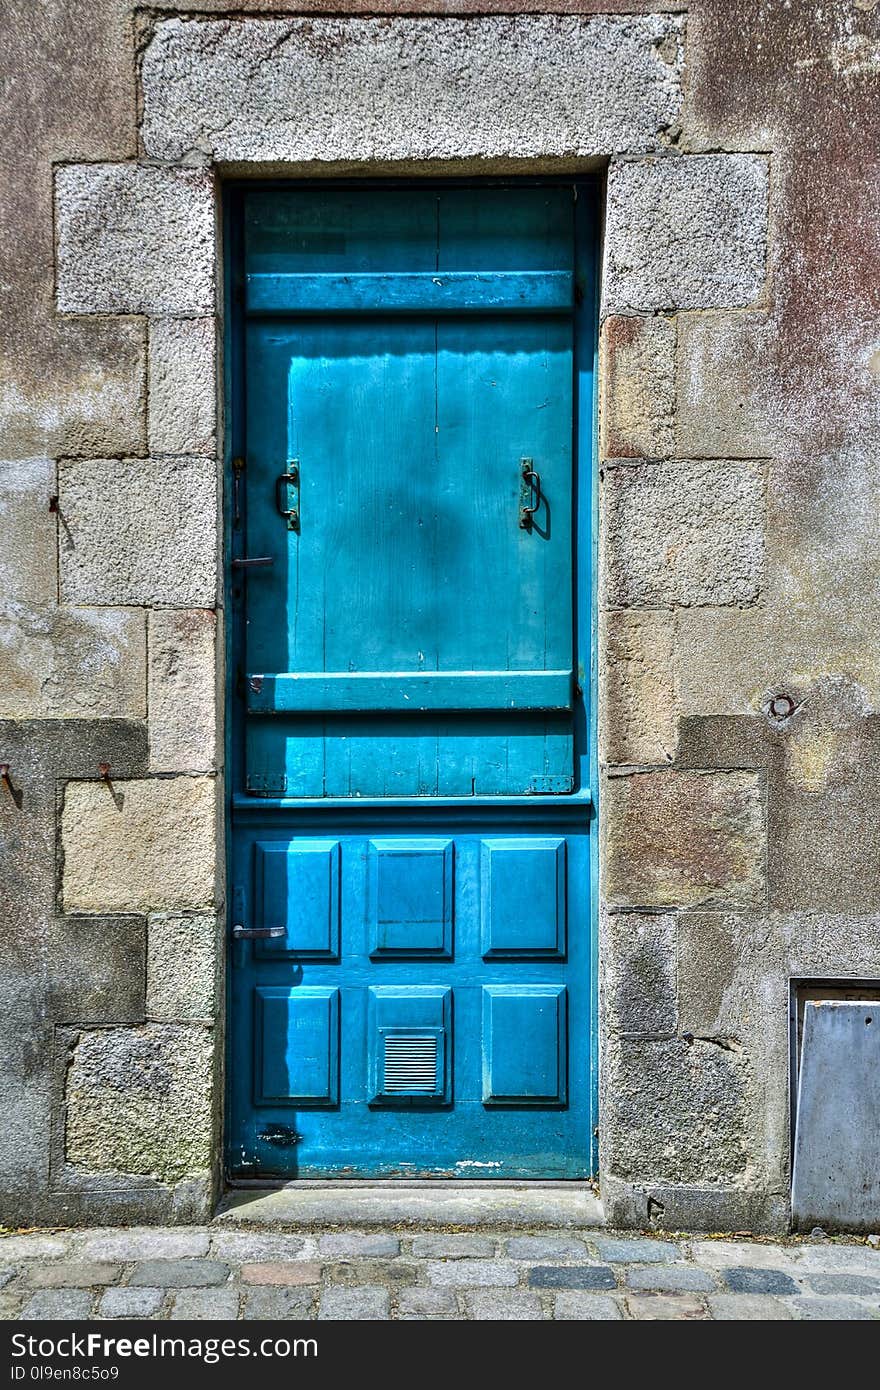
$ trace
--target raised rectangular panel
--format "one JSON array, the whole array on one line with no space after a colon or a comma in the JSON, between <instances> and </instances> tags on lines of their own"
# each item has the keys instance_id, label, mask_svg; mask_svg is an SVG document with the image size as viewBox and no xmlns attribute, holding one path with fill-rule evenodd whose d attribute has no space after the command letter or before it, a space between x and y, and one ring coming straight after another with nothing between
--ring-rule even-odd
<instances>
[{"instance_id":1,"label":"raised rectangular panel","mask_svg":"<svg viewBox=\"0 0 880 1390\"><path fill-rule=\"evenodd\" d=\"M508 1105L562 1107L567 1098L567 999L565 986L543 985L491 985L483 988L483 1103L488 1106Z\"/></svg>"},{"instance_id":2,"label":"raised rectangular panel","mask_svg":"<svg viewBox=\"0 0 880 1390\"><path fill-rule=\"evenodd\" d=\"M257 926L286 926L286 936L256 942L256 955L263 958L295 956L307 959L338 959L340 910L339 886L340 864L340 844L334 839L298 839L290 841L266 841L255 844L255 902Z\"/></svg>"},{"instance_id":3,"label":"raised rectangular panel","mask_svg":"<svg viewBox=\"0 0 880 1390\"><path fill-rule=\"evenodd\" d=\"M369 846L369 901L370 953L372 958L449 958L452 953L453 900L453 844L449 839L407 838L372 840Z\"/></svg>"},{"instance_id":4,"label":"raised rectangular panel","mask_svg":"<svg viewBox=\"0 0 880 1390\"><path fill-rule=\"evenodd\" d=\"M255 991L255 1070L254 1101L256 1105L285 1104L314 1107L336 1106L339 1099L339 990L332 987L316 986L282 987L258 987Z\"/></svg>"},{"instance_id":5,"label":"raised rectangular panel","mask_svg":"<svg viewBox=\"0 0 880 1390\"><path fill-rule=\"evenodd\" d=\"M566 949L566 844L563 838L507 837L485 840L481 843L481 921L483 958L562 958Z\"/></svg>"},{"instance_id":6,"label":"raised rectangular panel","mask_svg":"<svg viewBox=\"0 0 880 1390\"><path fill-rule=\"evenodd\" d=\"M451 1102L451 1038L452 992L445 986L375 986L369 990L369 1104L374 1107L406 1107L424 1105L444 1105Z\"/></svg>"}]
</instances>

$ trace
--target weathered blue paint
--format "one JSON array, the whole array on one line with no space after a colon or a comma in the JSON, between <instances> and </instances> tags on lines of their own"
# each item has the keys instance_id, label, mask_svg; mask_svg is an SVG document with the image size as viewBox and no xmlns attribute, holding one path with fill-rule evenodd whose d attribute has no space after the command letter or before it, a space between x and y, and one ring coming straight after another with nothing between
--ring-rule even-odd
<instances>
[{"instance_id":1,"label":"weathered blue paint","mask_svg":"<svg viewBox=\"0 0 880 1390\"><path fill-rule=\"evenodd\" d=\"M385 673L343 672L267 674L249 673L247 681L247 707L249 713L406 711L413 712L442 711L446 713L485 710L499 712L508 710L571 711L573 704L573 671L543 672L509 671L487 672L443 672Z\"/></svg>"},{"instance_id":2,"label":"weathered blue paint","mask_svg":"<svg viewBox=\"0 0 880 1390\"><path fill-rule=\"evenodd\" d=\"M298 314L329 314L368 311L379 314L404 312L438 314L476 312L547 313L572 311L574 290L573 277L569 271L541 272L479 272L447 271L414 273L316 274L256 274L247 276L247 310L275 315Z\"/></svg>"},{"instance_id":3,"label":"weathered blue paint","mask_svg":"<svg viewBox=\"0 0 880 1390\"><path fill-rule=\"evenodd\" d=\"M594 952L591 899L590 724L592 410L595 322L592 197L581 187L517 187L242 191L230 219L230 241L244 237L245 308L239 311L242 360L231 389L244 423L237 499L228 533L232 558L272 556L272 565L237 573L231 584L236 675L233 701L231 901L236 922L285 930L283 936L232 945L229 1164L238 1175L455 1175L463 1177L582 1177L592 1172Z\"/></svg>"}]
</instances>

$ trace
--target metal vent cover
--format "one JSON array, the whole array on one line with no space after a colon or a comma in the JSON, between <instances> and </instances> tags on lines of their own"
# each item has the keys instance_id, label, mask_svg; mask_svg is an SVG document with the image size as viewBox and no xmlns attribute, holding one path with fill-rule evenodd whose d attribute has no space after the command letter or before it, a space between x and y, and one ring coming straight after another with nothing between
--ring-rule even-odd
<instances>
[{"instance_id":1,"label":"metal vent cover","mask_svg":"<svg viewBox=\"0 0 880 1390\"><path fill-rule=\"evenodd\" d=\"M438 1040L436 1035L386 1035L384 1039L384 1093L389 1094L407 1092L434 1094L437 1089Z\"/></svg>"}]
</instances>

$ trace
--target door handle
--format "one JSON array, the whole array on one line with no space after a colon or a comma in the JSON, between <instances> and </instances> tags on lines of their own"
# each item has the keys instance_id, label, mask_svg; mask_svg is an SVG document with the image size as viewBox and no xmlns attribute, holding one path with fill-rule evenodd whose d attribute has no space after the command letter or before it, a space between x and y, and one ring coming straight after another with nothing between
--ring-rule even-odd
<instances>
[{"instance_id":1,"label":"door handle","mask_svg":"<svg viewBox=\"0 0 880 1390\"><path fill-rule=\"evenodd\" d=\"M274 563L274 557L270 556L262 556L260 557L245 557L232 559L231 565L234 568L268 567Z\"/></svg>"},{"instance_id":2,"label":"door handle","mask_svg":"<svg viewBox=\"0 0 880 1390\"><path fill-rule=\"evenodd\" d=\"M282 926L258 927L247 927L237 924L232 927L231 934L234 940L253 939L267 939L283 937L286 933L286 928Z\"/></svg>"},{"instance_id":3,"label":"door handle","mask_svg":"<svg viewBox=\"0 0 880 1390\"><path fill-rule=\"evenodd\" d=\"M541 498L541 480L540 475L533 467L533 460L529 458L521 458L521 478L519 524L522 529L530 530L533 525L533 519L540 506ZM534 499L533 505L528 505L530 498Z\"/></svg>"},{"instance_id":4,"label":"door handle","mask_svg":"<svg viewBox=\"0 0 880 1390\"><path fill-rule=\"evenodd\" d=\"M298 459L290 459L288 463L286 472L277 477L275 483L275 496L276 508L280 515L286 518L288 530L300 531L300 513L299 509L300 493L300 468ZM283 489L287 489L286 498ZM289 505L285 507L285 499Z\"/></svg>"}]
</instances>

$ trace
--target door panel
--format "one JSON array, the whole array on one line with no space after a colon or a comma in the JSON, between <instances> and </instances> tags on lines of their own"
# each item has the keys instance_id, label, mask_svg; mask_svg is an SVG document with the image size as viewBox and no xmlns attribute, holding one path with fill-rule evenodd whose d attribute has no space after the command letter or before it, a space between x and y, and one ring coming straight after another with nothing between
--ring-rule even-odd
<instances>
[{"instance_id":1,"label":"door panel","mask_svg":"<svg viewBox=\"0 0 880 1390\"><path fill-rule=\"evenodd\" d=\"M240 1065L232 1077L238 1123L238 1171L273 1175L336 1176L579 1177L589 1172L589 839L586 827L552 822L536 833L483 821L464 828L426 810L416 816L432 827L410 831L413 814L381 834L364 832L343 818L332 834L311 840L311 826L289 830L270 822L236 836L236 855L247 920L267 845L276 845L275 858L296 864L291 847L339 842L340 959L275 950L275 942L236 942L233 947L233 1007L236 1026L248 1052L256 1038L256 1070ZM500 954L486 952L487 911L498 919L498 877L534 896L540 913L524 946L528 915L519 911L519 932L499 920ZM290 895L289 936L295 933L297 899ZM277 1137L291 1134L297 1138L285 1146Z\"/></svg>"},{"instance_id":2,"label":"door panel","mask_svg":"<svg viewBox=\"0 0 880 1390\"><path fill-rule=\"evenodd\" d=\"M577 414L592 361L593 325L579 338L591 247L577 243L575 188L427 188L250 191L242 192L235 226L243 237L240 400L241 451L232 522L232 560L262 559L232 579L234 658L231 896L235 924L262 934L232 945L231 1168L243 1176L583 1177L591 1169L591 946L589 790L575 780L585 754L583 567L590 553L575 546Z\"/></svg>"},{"instance_id":3,"label":"door panel","mask_svg":"<svg viewBox=\"0 0 880 1390\"><path fill-rule=\"evenodd\" d=\"M533 795L546 792L565 792L573 790L573 739L571 718L535 716L506 718L424 717L416 712L402 721L315 717L252 719L247 727L247 790L261 795L317 798L342 796L348 798L510 795Z\"/></svg>"},{"instance_id":4,"label":"door panel","mask_svg":"<svg viewBox=\"0 0 880 1390\"><path fill-rule=\"evenodd\" d=\"M250 672L418 672L571 670L571 495L572 330L569 320L415 323L409 320L299 322L289 327L259 320L249 326L249 361L262 388L250 411L248 546L253 555L273 554L272 570L259 578L261 599L248 627L247 663ZM280 530L273 485L288 459L298 460L300 531ZM539 514L531 531L519 525L523 457L530 458L542 481Z\"/></svg>"}]
</instances>

